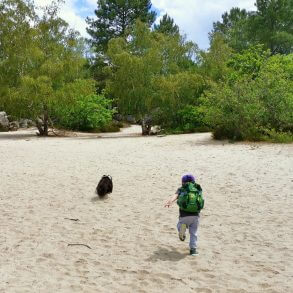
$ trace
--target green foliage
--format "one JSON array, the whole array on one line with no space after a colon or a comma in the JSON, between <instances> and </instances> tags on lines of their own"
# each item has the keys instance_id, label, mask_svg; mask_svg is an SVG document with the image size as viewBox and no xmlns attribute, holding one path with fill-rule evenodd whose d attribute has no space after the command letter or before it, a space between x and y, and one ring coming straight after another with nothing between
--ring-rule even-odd
<instances>
[{"instance_id":1,"label":"green foliage","mask_svg":"<svg viewBox=\"0 0 293 293\"><path fill-rule=\"evenodd\" d=\"M261 136L261 140L270 142L279 143L292 143L293 141L293 136L292 132L282 132L278 131L278 132L274 129L263 129L264 136Z\"/></svg>"},{"instance_id":2,"label":"green foliage","mask_svg":"<svg viewBox=\"0 0 293 293\"><path fill-rule=\"evenodd\" d=\"M87 31L92 38L91 41L98 53L105 53L107 50L108 43L112 38L119 37L125 37L128 31L138 18L150 26L154 22L156 14L152 11L150 9L152 5L150 0L138 0L133 1L121 0L120 1L114 0L97 0L97 8L95 11L96 19L87 18L88 27Z\"/></svg>"},{"instance_id":3,"label":"green foliage","mask_svg":"<svg viewBox=\"0 0 293 293\"><path fill-rule=\"evenodd\" d=\"M111 62L111 66L107 67L110 73L110 78L107 85L107 91L111 96L115 98L120 112L124 114L131 114L142 120L146 117L151 115L155 116L152 112L162 113L166 120L171 119L171 113L177 110L179 106L184 105L198 97L203 90L203 79L198 75L189 70L193 64L192 57L196 49L195 45L184 41L179 35L171 36L155 32L151 32L146 25L138 21L134 27L128 43L123 39L114 39L109 42L108 56Z\"/></svg>"},{"instance_id":4,"label":"green foliage","mask_svg":"<svg viewBox=\"0 0 293 293\"><path fill-rule=\"evenodd\" d=\"M97 82L97 90L100 92L105 89L106 81L109 77L106 68L108 64L106 53L108 49L108 43L111 39L121 37L126 38L137 18L151 26L155 19L156 15L154 11L150 11L152 5L150 0L137 0L133 1L123 0L97 0L97 8L95 11L96 19L92 18L87 18L86 22L88 23L87 31L91 38L89 41L94 53L91 58L90 63L90 69L93 77Z\"/></svg>"},{"instance_id":5,"label":"green foliage","mask_svg":"<svg viewBox=\"0 0 293 293\"><path fill-rule=\"evenodd\" d=\"M293 0L256 0L256 5L257 9L256 13L252 14L249 20L250 36L251 40L256 43L264 44L264 48L270 50L274 54L288 54L293 52Z\"/></svg>"},{"instance_id":6,"label":"green foliage","mask_svg":"<svg viewBox=\"0 0 293 293\"><path fill-rule=\"evenodd\" d=\"M24 117L43 121L38 126L40 133L46 135L50 120L65 128L84 130L114 131L120 127L111 120L113 112L109 105L113 102L121 114L131 114L142 121L143 128L150 130L150 123L159 124L169 132L188 132L211 127L216 138L263 140L286 142L292 141L293 125L293 54L293 2L289 0L256 0L256 12L234 8L222 15L222 21L215 23L210 37L211 45L208 51L199 51L197 46L180 35L179 28L168 15L164 15L159 24L150 29L156 14L150 11L152 1L146 0L129 1L123 0L98 0L97 19L87 19L92 48L89 57L95 53L94 58L85 59L86 43L76 32L70 30L66 22L58 17L58 5L54 3L46 8L42 17L37 16L33 3L29 0L2 0L0 4L0 109L17 118ZM106 87L107 100L103 94L95 95L97 86L100 93ZM98 84L89 79L89 68Z\"/></svg>"},{"instance_id":7,"label":"green foliage","mask_svg":"<svg viewBox=\"0 0 293 293\"><path fill-rule=\"evenodd\" d=\"M189 133L190 132L197 132L208 131L210 130L206 124L205 125L204 117L204 113L202 110L201 106L185 105L182 109L177 111L174 118L172 128L177 130L179 132ZM176 124L175 126L175 122L176 120Z\"/></svg>"},{"instance_id":8,"label":"green foliage","mask_svg":"<svg viewBox=\"0 0 293 293\"><path fill-rule=\"evenodd\" d=\"M276 133L280 133L280 137L286 136L283 132L292 132L293 126L293 90L292 67L292 54L288 56L282 56L278 55L268 58L262 58L267 55L260 54L258 58L233 58L233 66L236 70L230 73L233 77L233 83L229 78L222 83L214 84L203 99L204 103L205 120L213 129L214 137L219 139L223 138L227 138L235 140L263 140L265 136L270 137L277 137ZM243 60L249 60L248 65L243 67ZM251 56L251 51L247 51L247 56ZM263 60L260 63L255 63L255 60ZM236 60L241 61L237 67ZM257 64L256 67L249 65ZM245 68L248 70L238 70ZM258 71L256 75L255 67Z\"/></svg>"},{"instance_id":9,"label":"green foliage","mask_svg":"<svg viewBox=\"0 0 293 293\"><path fill-rule=\"evenodd\" d=\"M250 82L244 79L236 82L230 86L226 83L220 83L213 86L206 96L204 100L205 117L207 124L211 126L213 130L214 136L217 139L227 138L235 140L251 139L253 140L258 139L258 129L261 124L261 118L264 114L265 109L257 97L254 92L254 82Z\"/></svg>"},{"instance_id":10,"label":"green foliage","mask_svg":"<svg viewBox=\"0 0 293 293\"><path fill-rule=\"evenodd\" d=\"M154 120L164 128L173 128L180 129L184 131L190 131L201 126L202 126L202 114L199 110L199 98L206 87L205 81L202 76L196 73L186 72L185 71L176 74L159 77L154 84L155 85L157 100L157 110L154 114Z\"/></svg>"},{"instance_id":11,"label":"green foliage","mask_svg":"<svg viewBox=\"0 0 293 293\"><path fill-rule=\"evenodd\" d=\"M36 120L42 119L42 123L37 124L41 135L47 135L49 121L54 119L55 108L62 107L76 101L76 97L91 95L95 92L94 82L86 79L86 74L84 67L86 61L83 55L83 40L79 38L78 33L69 29L67 23L57 16L58 12L58 7L55 3L45 8L42 18L35 16L34 7L28 0L6 0L1 3L0 18L0 107L15 117L24 117Z\"/></svg>"},{"instance_id":12,"label":"green foliage","mask_svg":"<svg viewBox=\"0 0 293 293\"><path fill-rule=\"evenodd\" d=\"M111 78L107 85L107 92L115 97L121 113L127 114L134 113L138 118L142 118L149 113L153 106L153 94L152 79L159 75L161 68L161 61L158 49L153 45L153 41L150 36L150 33L147 27L140 23L140 27L136 29L135 34L132 40L131 44L127 44L123 39L114 39L110 41L109 46L108 55L113 66L107 68L111 71ZM140 33L140 37L136 36Z\"/></svg>"},{"instance_id":13,"label":"green foliage","mask_svg":"<svg viewBox=\"0 0 293 293\"><path fill-rule=\"evenodd\" d=\"M98 95L92 94L93 95L82 96L78 97L74 102L69 105L61 107L56 109L55 116L57 120L58 125L68 129L80 130L83 131L96 130L100 130L108 125L112 119L113 112L114 111L110 109L111 101L107 99L102 95Z\"/></svg>"},{"instance_id":14,"label":"green foliage","mask_svg":"<svg viewBox=\"0 0 293 293\"><path fill-rule=\"evenodd\" d=\"M154 26L154 30L161 33L168 35L173 36L179 35L179 29L178 25L175 24L173 19L167 14L165 14L160 21L161 22L157 25L155 24Z\"/></svg>"},{"instance_id":15,"label":"green foliage","mask_svg":"<svg viewBox=\"0 0 293 293\"><path fill-rule=\"evenodd\" d=\"M248 48L252 45L263 45L265 50L269 50L273 54L287 54L292 53L293 47L293 0L257 0L255 5L257 9L255 12L248 12L245 10L241 10L238 8L232 8L229 13L225 12L222 16L222 22L218 22L214 23L214 28L211 37L215 33L221 33L229 46L238 52Z\"/></svg>"},{"instance_id":16,"label":"green foliage","mask_svg":"<svg viewBox=\"0 0 293 293\"><path fill-rule=\"evenodd\" d=\"M232 68L233 71L230 71L230 79L232 82L236 79L241 78L245 75L247 75L252 78L257 77L262 66L269 57L270 55L270 50L264 51L262 44L256 46L252 46L246 50L241 53L232 54L230 58L227 63L228 67Z\"/></svg>"},{"instance_id":17,"label":"green foliage","mask_svg":"<svg viewBox=\"0 0 293 293\"><path fill-rule=\"evenodd\" d=\"M216 32L213 37L210 48L207 52L201 51L198 57L201 65L201 71L204 76L216 82L225 79L227 74L229 73L228 62L232 54L232 50L226 43L222 35Z\"/></svg>"},{"instance_id":18,"label":"green foliage","mask_svg":"<svg viewBox=\"0 0 293 293\"><path fill-rule=\"evenodd\" d=\"M10 87L14 87L18 85L23 74L24 74L32 68L31 59L40 53L34 47L32 43L33 32L30 26L30 22L34 21L36 16L32 5L29 1L15 0L3 0L0 4L0 98L7 95Z\"/></svg>"},{"instance_id":19,"label":"green foliage","mask_svg":"<svg viewBox=\"0 0 293 293\"><path fill-rule=\"evenodd\" d=\"M222 22L218 21L215 23L213 23L213 30L210 35L211 43L215 36L220 34L227 44L236 51L240 52L245 49L251 44L250 40L249 31L249 25L248 21L251 14L244 9L236 8L232 8L229 13L225 12L222 16Z\"/></svg>"},{"instance_id":20,"label":"green foliage","mask_svg":"<svg viewBox=\"0 0 293 293\"><path fill-rule=\"evenodd\" d=\"M263 103L265 107L264 125L270 129L274 129L277 131L293 131L293 87L292 68L293 54L286 56L277 55L272 57L265 63L260 71L259 76L256 80L257 82L255 90L259 98Z\"/></svg>"}]
</instances>

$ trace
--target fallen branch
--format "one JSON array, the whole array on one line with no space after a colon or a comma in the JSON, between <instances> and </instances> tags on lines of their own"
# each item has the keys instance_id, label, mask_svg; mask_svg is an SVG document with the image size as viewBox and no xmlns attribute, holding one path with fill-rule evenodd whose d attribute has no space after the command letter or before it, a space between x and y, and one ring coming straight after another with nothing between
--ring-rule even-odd
<instances>
[{"instance_id":1,"label":"fallen branch","mask_svg":"<svg viewBox=\"0 0 293 293\"><path fill-rule=\"evenodd\" d=\"M81 221L77 218L63 218L65 219L73 221Z\"/></svg>"},{"instance_id":2,"label":"fallen branch","mask_svg":"<svg viewBox=\"0 0 293 293\"><path fill-rule=\"evenodd\" d=\"M93 249L91 247L85 244L72 243L73 244L69 243L71 244L68 244L68 246L84 246L90 249Z\"/></svg>"}]
</instances>

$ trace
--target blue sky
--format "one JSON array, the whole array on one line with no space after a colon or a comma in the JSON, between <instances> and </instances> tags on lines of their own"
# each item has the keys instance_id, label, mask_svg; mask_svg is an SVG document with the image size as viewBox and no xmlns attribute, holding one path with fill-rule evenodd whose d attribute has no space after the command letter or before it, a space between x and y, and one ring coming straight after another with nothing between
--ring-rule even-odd
<instances>
[{"instance_id":1,"label":"blue sky","mask_svg":"<svg viewBox=\"0 0 293 293\"><path fill-rule=\"evenodd\" d=\"M186 35L188 39L197 43L201 49L207 49L209 44L208 39L208 33L211 31L213 22L221 19L221 15L233 7L238 7L250 10L255 10L254 6L255 0L152 0L153 8L158 14L157 22L167 12L174 20L176 24L180 27L181 33ZM94 11L97 5L95 0L65 0L65 2L62 6L60 12L60 16L68 22L70 26L79 31L81 35L87 37L85 19L87 16L94 17ZM35 3L40 6L49 4L52 0L35 0Z\"/></svg>"}]
</instances>

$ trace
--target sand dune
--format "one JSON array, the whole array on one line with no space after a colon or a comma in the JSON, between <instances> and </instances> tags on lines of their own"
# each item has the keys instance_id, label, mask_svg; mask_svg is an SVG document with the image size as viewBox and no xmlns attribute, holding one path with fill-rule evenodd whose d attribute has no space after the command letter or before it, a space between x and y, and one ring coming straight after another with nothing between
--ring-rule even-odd
<instances>
[{"instance_id":1,"label":"sand dune","mask_svg":"<svg viewBox=\"0 0 293 293\"><path fill-rule=\"evenodd\" d=\"M209 133L158 137L139 137L139 128L134 127L118 135L80 135L68 138L39 138L32 135L35 131L22 131L8 134L0 133L0 292L185 292L292 292L293 266L293 145L250 143L237 143L233 144L213 141ZM180 183L180 176L187 171L195 174L204 191L206 206L202 213L199 234L199 257L189 257L188 242L180 242L175 229L178 213L177 206L167 209L162 206L166 198L173 194ZM98 200L94 193L97 182L103 174L112 174L115 190L106 200Z\"/></svg>"}]
</instances>

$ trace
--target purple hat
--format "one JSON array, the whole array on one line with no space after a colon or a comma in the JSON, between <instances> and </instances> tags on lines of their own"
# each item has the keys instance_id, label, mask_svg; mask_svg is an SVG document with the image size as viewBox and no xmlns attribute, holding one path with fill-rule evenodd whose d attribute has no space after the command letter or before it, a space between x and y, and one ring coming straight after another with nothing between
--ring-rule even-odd
<instances>
[{"instance_id":1,"label":"purple hat","mask_svg":"<svg viewBox=\"0 0 293 293\"><path fill-rule=\"evenodd\" d=\"M183 175L182 178L182 184L189 182L190 182L194 183L195 181L195 177L190 173Z\"/></svg>"}]
</instances>

